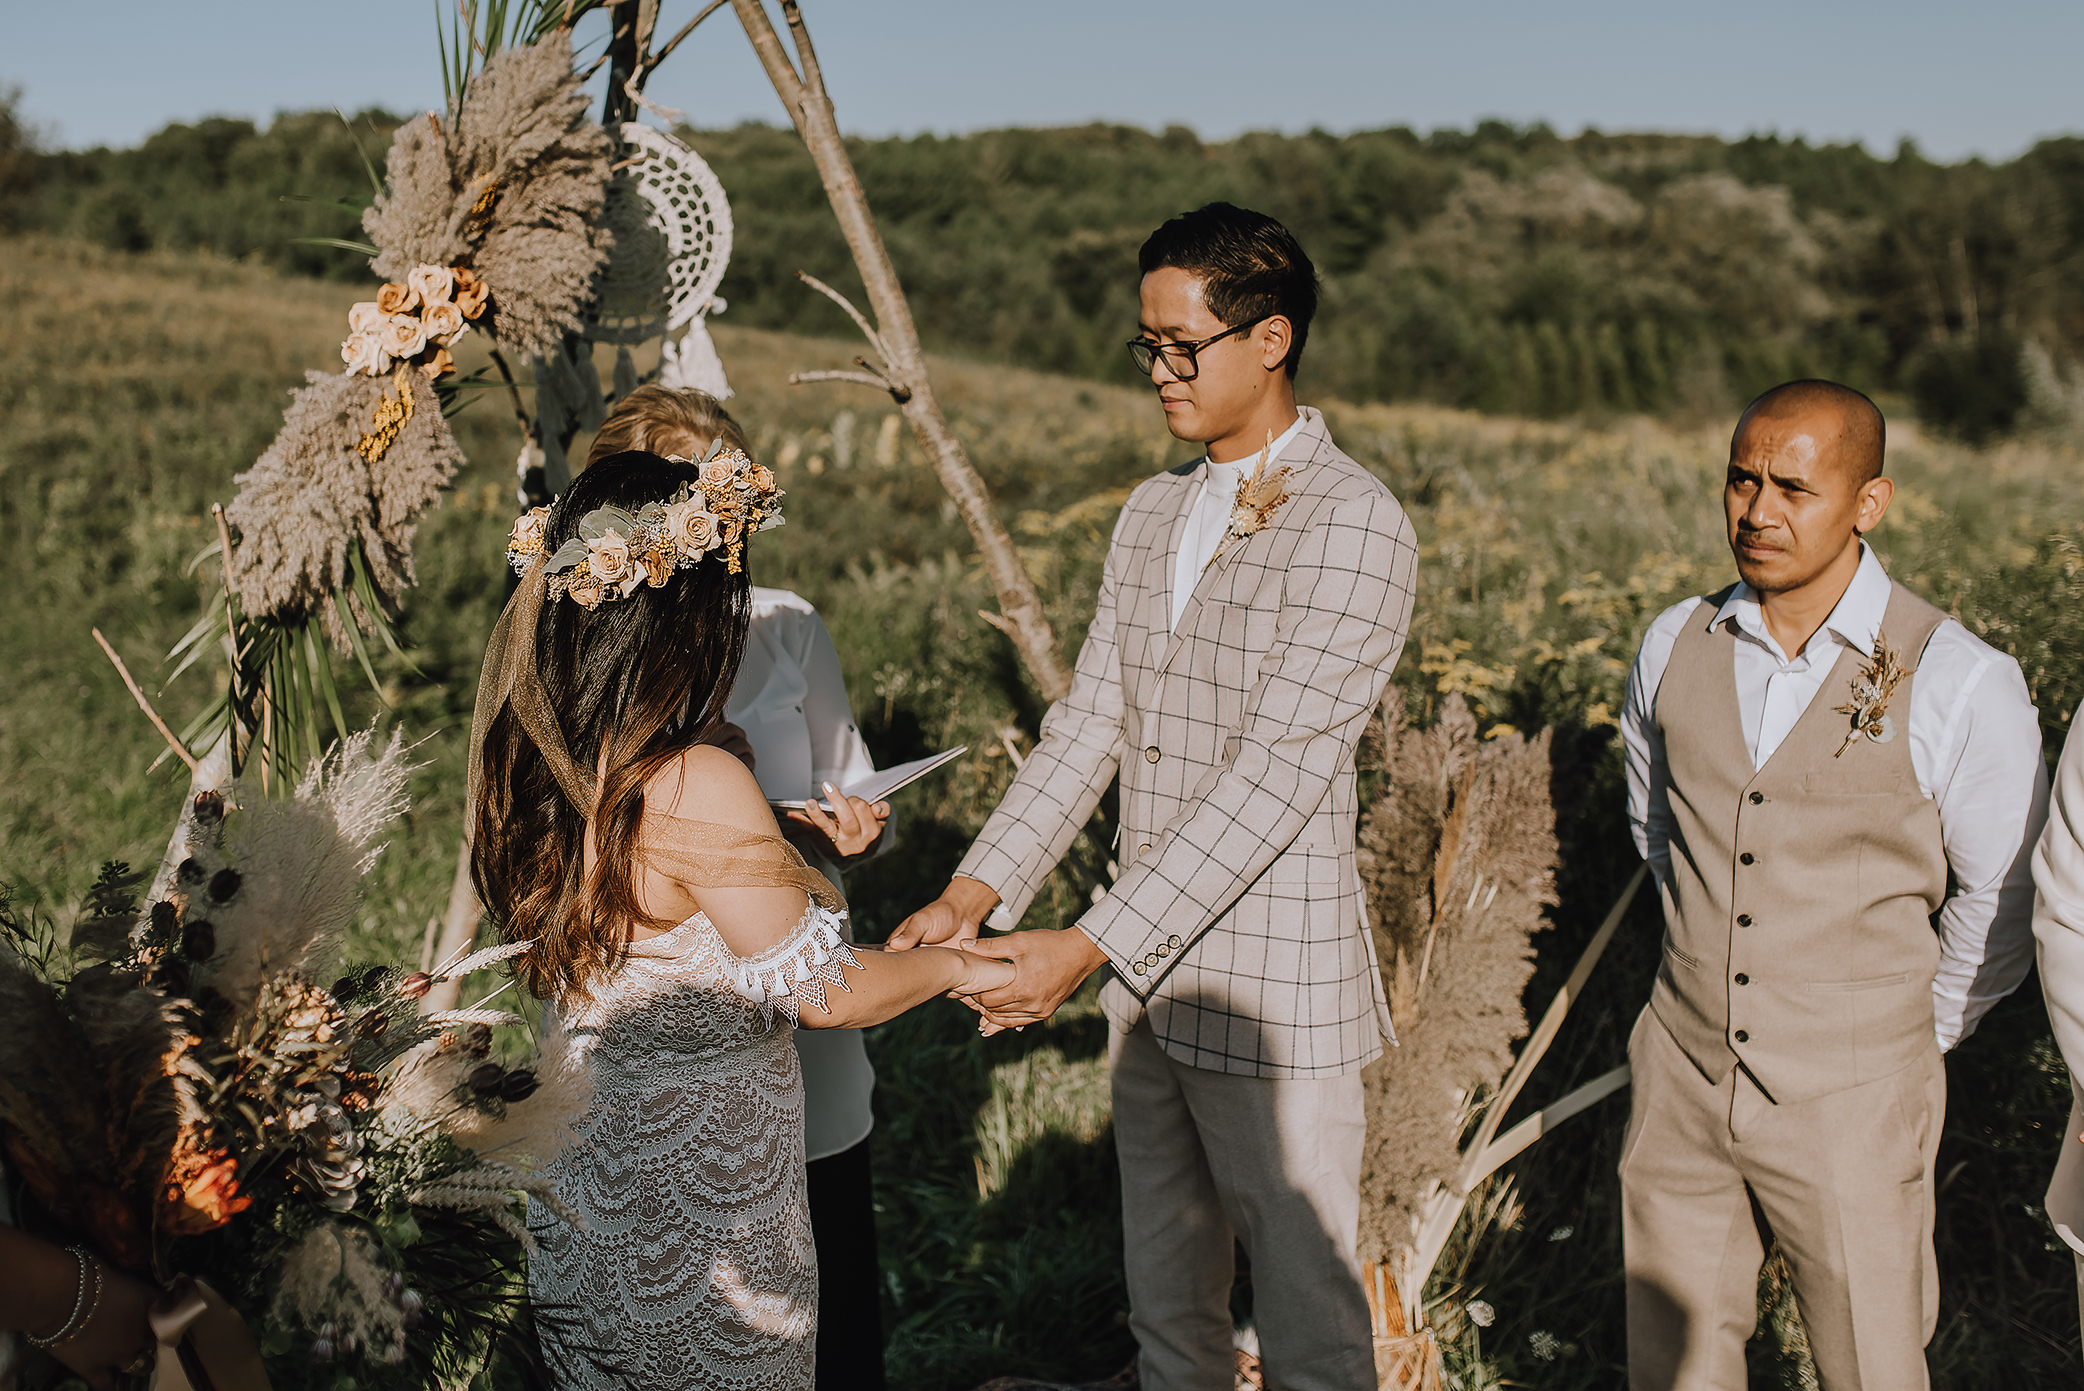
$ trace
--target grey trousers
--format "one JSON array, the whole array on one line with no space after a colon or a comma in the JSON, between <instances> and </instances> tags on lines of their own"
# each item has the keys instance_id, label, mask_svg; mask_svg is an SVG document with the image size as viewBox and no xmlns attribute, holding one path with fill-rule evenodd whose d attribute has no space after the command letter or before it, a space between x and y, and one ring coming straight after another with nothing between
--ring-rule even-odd
<instances>
[{"instance_id":1,"label":"grey trousers","mask_svg":"<svg viewBox=\"0 0 2084 1391\"><path fill-rule=\"evenodd\" d=\"M1114 1126L1122 1177L1125 1261L1142 1386L1148 1391L1232 1391L1236 1381L1229 1299L1235 1272L1233 1239L1241 1241L1251 1263L1256 1333L1267 1387L1289 1391L1376 1391L1371 1331L1356 1256L1364 1120L1360 1074L1308 1079L1273 1079L1230 1075L1184 1065L1166 1056L1145 1020L1130 1033L1110 1032Z\"/></svg>"},{"instance_id":2,"label":"grey trousers","mask_svg":"<svg viewBox=\"0 0 2084 1391\"><path fill-rule=\"evenodd\" d=\"M1938 1048L1898 1073L1805 1102L1776 1105L1738 1068L1717 1084L1708 1082L1647 1008L1630 1041L1633 1099L1621 1165L1630 1385L1633 1391L1745 1391L1744 1345L1756 1328L1756 1284L1766 1251L1753 1211L1754 1198L1785 1255L1823 1391L1915 1391L1929 1384L1923 1349L1935 1330L1938 1304L1932 1173L1945 1106L1945 1074Z\"/></svg>"}]
</instances>

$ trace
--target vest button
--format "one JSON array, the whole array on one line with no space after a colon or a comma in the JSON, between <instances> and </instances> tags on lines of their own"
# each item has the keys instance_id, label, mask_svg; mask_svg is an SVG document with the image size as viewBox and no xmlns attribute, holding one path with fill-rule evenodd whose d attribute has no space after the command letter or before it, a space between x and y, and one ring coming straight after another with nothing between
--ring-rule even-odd
<instances>
[{"instance_id":1,"label":"vest button","mask_svg":"<svg viewBox=\"0 0 2084 1391\"><path fill-rule=\"evenodd\" d=\"M1148 746L1145 751L1145 757L1148 763L1154 764L1161 760L1161 752L1157 746Z\"/></svg>"},{"instance_id":2,"label":"vest button","mask_svg":"<svg viewBox=\"0 0 2084 1391\"><path fill-rule=\"evenodd\" d=\"M1734 978L1735 984L1739 986L1748 985L1749 979L1748 974L1742 973L1737 973Z\"/></svg>"},{"instance_id":3,"label":"vest button","mask_svg":"<svg viewBox=\"0 0 2084 1391\"><path fill-rule=\"evenodd\" d=\"M1734 1032L1734 1038L1736 1042L1741 1043L1748 1042L1749 1036L1746 1030L1740 1029Z\"/></svg>"},{"instance_id":4,"label":"vest button","mask_svg":"<svg viewBox=\"0 0 2084 1391\"><path fill-rule=\"evenodd\" d=\"M1743 852L1739 857L1739 862L1743 865L1748 866L1755 863L1755 856L1750 852Z\"/></svg>"},{"instance_id":5,"label":"vest button","mask_svg":"<svg viewBox=\"0 0 2084 1391\"><path fill-rule=\"evenodd\" d=\"M1735 920L1737 926L1742 927L1748 927L1752 925L1753 921L1752 917L1747 913L1740 913Z\"/></svg>"},{"instance_id":6,"label":"vest button","mask_svg":"<svg viewBox=\"0 0 2084 1391\"><path fill-rule=\"evenodd\" d=\"M1749 800L1752 805L1760 805L1765 800L1762 793L1758 791L1752 791L1749 795Z\"/></svg>"}]
</instances>

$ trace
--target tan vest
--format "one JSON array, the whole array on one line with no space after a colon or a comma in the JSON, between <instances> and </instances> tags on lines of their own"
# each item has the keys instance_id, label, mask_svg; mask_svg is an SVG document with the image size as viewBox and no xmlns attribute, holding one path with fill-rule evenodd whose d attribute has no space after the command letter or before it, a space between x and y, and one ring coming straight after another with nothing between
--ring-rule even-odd
<instances>
[{"instance_id":1,"label":"tan vest","mask_svg":"<svg viewBox=\"0 0 2084 1391\"><path fill-rule=\"evenodd\" d=\"M1707 1079L1718 1083L1739 1060L1768 1094L1780 1103L1806 1100L1892 1074L1935 1046L1931 989L1940 954L1931 919L1945 896L1948 874L1936 804L1920 792L1906 736L1915 674L1901 681L1887 706L1897 734L1886 743L1861 738L1836 758L1851 721L1839 711L1865 658L1847 646L1795 726L1763 766L1754 770L1744 736L1734 682L1735 621L1708 628L1727 590L1688 615L1656 695L1655 719L1666 744L1672 880L1663 890L1667 935L1651 1008ZM1919 657L1945 615L1896 584L1881 631L1907 661Z\"/></svg>"}]
</instances>

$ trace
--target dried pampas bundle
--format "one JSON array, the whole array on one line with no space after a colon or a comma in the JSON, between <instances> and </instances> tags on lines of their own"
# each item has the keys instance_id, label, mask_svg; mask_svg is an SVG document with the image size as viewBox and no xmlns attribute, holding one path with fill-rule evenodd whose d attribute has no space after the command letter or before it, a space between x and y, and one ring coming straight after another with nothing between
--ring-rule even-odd
<instances>
[{"instance_id":1,"label":"dried pampas bundle","mask_svg":"<svg viewBox=\"0 0 2084 1391\"><path fill-rule=\"evenodd\" d=\"M255 800L230 819L220 845L196 845L175 876L179 920L189 932L197 921L207 921L214 949L193 965L191 981L198 998L207 990L246 1009L259 997L262 981L284 972L308 972L324 962L354 913L361 878L382 848L375 838L406 809L407 751L397 730L379 755L370 754L371 734L366 731L346 740L330 758L313 764L291 799ZM139 923L143 930L154 911L149 905Z\"/></svg>"},{"instance_id":2,"label":"dried pampas bundle","mask_svg":"<svg viewBox=\"0 0 2084 1391\"><path fill-rule=\"evenodd\" d=\"M588 100L574 71L568 31L559 29L532 46L509 49L493 58L467 88L450 131L433 112L400 126L387 159L387 189L364 214L363 227L380 252L370 263L378 274L399 283L417 266L468 266L483 278L491 293L487 329L503 348L525 355L546 355L583 324L596 276L606 263L613 237L600 219L610 174L612 142L606 131L584 119Z\"/></svg>"},{"instance_id":3,"label":"dried pampas bundle","mask_svg":"<svg viewBox=\"0 0 2084 1391\"><path fill-rule=\"evenodd\" d=\"M308 385L295 393L278 435L254 466L234 479L240 491L225 515L239 533L232 557L233 582L242 606L251 615L292 620L316 611L336 645L346 651L348 639L331 599L344 592L363 632L375 631L350 581L357 548L378 591L394 601L414 579L412 545L419 517L466 460L444 419L437 394L423 373L408 370L394 378L308 373ZM409 390L413 408L386 447L369 459L362 447L381 399Z\"/></svg>"},{"instance_id":4,"label":"dried pampas bundle","mask_svg":"<svg viewBox=\"0 0 2084 1391\"><path fill-rule=\"evenodd\" d=\"M1458 1145L1476 1100L1497 1084L1512 1062L1512 1043L1528 1032L1520 997L1533 971L1531 935L1546 926L1544 910L1556 902L1554 871L1557 857L1548 730L1529 741L1514 732L1484 741L1460 696L1449 697L1435 726L1421 731L1406 726L1394 692L1384 711L1389 787L1363 820L1359 848L1378 953L1401 1044L1364 1073L1368 1126L1361 1234L1362 1261L1391 1263L1409 1248L1428 1199L1458 1171L1462 1158Z\"/></svg>"}]
</instances>

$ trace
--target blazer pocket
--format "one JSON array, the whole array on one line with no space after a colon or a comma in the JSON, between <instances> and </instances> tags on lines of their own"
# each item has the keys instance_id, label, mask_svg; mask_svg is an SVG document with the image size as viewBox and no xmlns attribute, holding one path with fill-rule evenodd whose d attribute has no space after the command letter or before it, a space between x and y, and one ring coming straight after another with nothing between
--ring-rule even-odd
<instances>
[{"instance_id":1,"label":"blazer pocket","mask_svg":"<svg viewBox=\"0 0 2084 1391\"><path fill-rule=\"evenodd\" d=\"M1904 985L1911 979L1908 972L1885 976L1834 982L1811 982L1807 988L1820 992L1852 992L1881 989Z\"/></svg>"}]
</instances>

